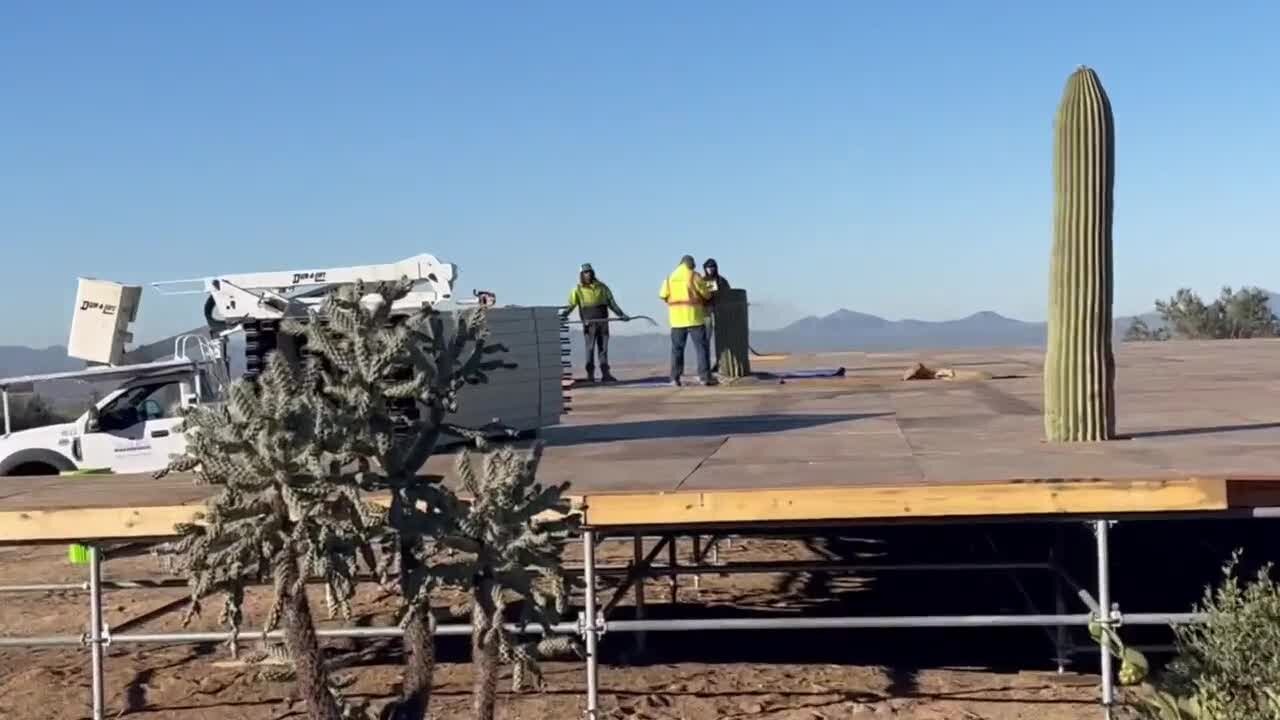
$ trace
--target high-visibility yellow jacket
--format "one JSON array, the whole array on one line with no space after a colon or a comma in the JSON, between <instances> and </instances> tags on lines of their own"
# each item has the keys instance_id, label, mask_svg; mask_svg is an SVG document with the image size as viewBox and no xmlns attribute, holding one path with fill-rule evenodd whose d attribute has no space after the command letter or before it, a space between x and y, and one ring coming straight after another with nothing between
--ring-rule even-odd
<instances>
[{"instance_id":1,"label":"high-visibility yellow jacket","mask_svg":"<svg viewBox=\"0 0 1280 720\"><path fill-rule=\"evenodd\" d=\"M617 301L613 299L613 291L605 284L599 281L594 281L589 284L577 283L568 294L568 306L563 312L567 314L577 307L577 315L583 320L602 320L609 317L609 310L621 318L626 318L627 314L623 312ZM609 332L609 324L597 325L603 332Z\"/></svg>"},{"instance_id":2,"label":"high-visibility yellow jacket","mask_svg":"<svg viewBox=\"0 0 1280 720\"><path fill-rule=\"evenodd\" d=\"M613 308L616 313L622 315L621 311L616 308L616 304L610 288L604 283L597 280L588 285L578 284L572 289L569 295L567 309L571 311L575 308L594 308L598 307L605 311L602 316L607 315L607 309Z\"/></svg>"},{"instance_id":3,"label":"high-visibility yellow jacket","mask_svg":"<svg viewBox=\"0 0 1280 720\"><path fill-rule=\"evenodd\" d=\"M675 328L696 327L704 324L706 316L706 305L711 296L709 287L699 274L681 264L664 280L658 296L668 305L670 327Z\"/></svg>"}]
</instances>

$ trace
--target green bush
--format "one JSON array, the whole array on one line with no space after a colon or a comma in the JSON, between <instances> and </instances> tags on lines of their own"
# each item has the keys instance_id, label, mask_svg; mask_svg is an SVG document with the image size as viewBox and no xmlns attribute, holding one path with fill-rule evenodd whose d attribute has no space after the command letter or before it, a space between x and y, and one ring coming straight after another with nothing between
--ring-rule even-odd
<instances>
[{"instance_id":1,"label":"green bush","mask_svg":"<svg viewBox=\"0 0 1280 720\"><path fill-rule=\"evenodd\" d=\"M1280 587L1272 577L1270 564L1259 570L1251 581L1242 583L1237 574L1239 553L1224 567L1224 581L1217 587L1207 589L1196 610L1209 616L1205 624L1182 626L1176 629L1178 653L1154 687L1139 695L1135 707L1140 717L1150 720L1280 720Z\"/></svg>"}]
</instances>

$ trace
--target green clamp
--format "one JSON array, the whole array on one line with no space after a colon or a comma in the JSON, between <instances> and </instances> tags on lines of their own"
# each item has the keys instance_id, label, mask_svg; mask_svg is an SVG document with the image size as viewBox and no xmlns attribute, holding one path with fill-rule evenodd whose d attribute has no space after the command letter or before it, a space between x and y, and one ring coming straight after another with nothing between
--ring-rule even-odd
<instances>
[{"instance_id":1,"label":"green clamp","mask_svg":"<svg viewBox=\"0 0 1280 720\"><path fill-rule=\"evenodd\" d=\"M89 550L87 546L76 543L68 546L68 560L71 565L82 566L89 564ZM84 468L82 469L61 472L59 476L80 476L93 475L114 474L110 468Z\"/></svg>"}]
</instances>

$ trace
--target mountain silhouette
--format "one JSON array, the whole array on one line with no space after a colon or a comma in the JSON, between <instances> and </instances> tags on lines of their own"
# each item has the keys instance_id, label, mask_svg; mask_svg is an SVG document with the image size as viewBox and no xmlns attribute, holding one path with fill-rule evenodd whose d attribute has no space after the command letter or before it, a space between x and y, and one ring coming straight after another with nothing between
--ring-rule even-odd
<instances>
[{"instance_id":1,"label":"mountain silhouette","mask_svg":"<svg viewBox=\"0 0 1280 720\"><path fill-rule=\"evenodd\" d=\"M1011 347L1043 347L1046 337L1046 323L1025 321L1007 317L992 311L980 311L954 320L932 321L913 319L891 320L875 315L842 308L827 315L803 317L781 328L751 330L751 345L761 353L782 352L796 353L854 351L881 352L957 348ZM19 346L0 346L0 377L71 370L83 367L84 363L67 357L64 345L38 349ZM665 331L634 335L613 334L610 343L610 358L616 364L631 362L660 362L669 357L669 339ZM1116 317L1114 321L1115 338L1119 341L1135 319L1141 318L1152 330L1164 324L1156 312ZM164 339L139 348L131 353L139 361L158 358L172 352L172 339ZM579 370L582 365L581 329L574 325L570 332L573 363ZM234 335L230 352L234 372L243 369L241 341ZM50 394L56 397L76 393L70 388L55 388ZM1279 307L1280 296L1270 292L1270 307ZM692 369L693 359L686 350L686 363Z\"/></svg>"}]
</instances>

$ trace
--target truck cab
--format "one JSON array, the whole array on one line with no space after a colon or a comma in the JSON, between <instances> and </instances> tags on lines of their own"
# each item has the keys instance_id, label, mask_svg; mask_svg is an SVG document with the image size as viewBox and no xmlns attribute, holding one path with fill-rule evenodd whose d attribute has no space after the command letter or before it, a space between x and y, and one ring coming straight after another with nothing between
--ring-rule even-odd
<instances>
[{"instance_id":1,"label":"truck cab","mask_svg":"<svg viewBox=\"0 0 1280 720\"><path fill-rule=\"evenodd\" d=\"M185 451L185 441L179 429L183 409L194 403L189 377L170 376L132 382L113 393L76 420L74 424L79 433L72 441L72 456L80 468L109 468L116 473L144 473L159 470Z\"/></svg>"},{"instance_id":2,"label":"truck cab","mask_svg":"<svg viewBox=\"0 0 1280 720\"><path fill-rule=\"evenodd\" d=\"M203 363L181 359L131 366L89 369L84 371L0 380L0 388L5 394L5 432L0 437L0 476L44 476L79 470L109 470L115 473L149 473L163 468L186 449L185 440L179 429L185 407L219 400L218 384ZM10 432L8 418L8 394L15 390L28 390L41 380L75 379L93 381L123 378L123 382L74 421Z\"/></svg>"}]
</instances>

